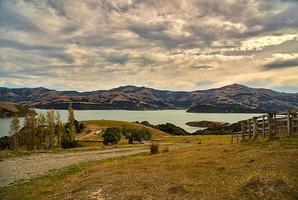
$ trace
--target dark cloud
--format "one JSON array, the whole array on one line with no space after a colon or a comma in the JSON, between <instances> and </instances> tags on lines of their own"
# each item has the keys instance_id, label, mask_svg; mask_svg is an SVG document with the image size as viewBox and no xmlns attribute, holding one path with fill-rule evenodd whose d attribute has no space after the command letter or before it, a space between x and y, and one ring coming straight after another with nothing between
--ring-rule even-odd
<instances>
[{"instance_id":1,"label":"dark cloud","mask_svg":"<svg viewBox=\"0 0 298 200\"><path fill-rule=\"evenodd\" d=\"M208 65L199 65L195 66L191 66L191 68L196 69L202 70L207 69L211 69L215 68L215 67Z\"/></svg>"},{"instance_id":2,"label":"dark cloud","mask_svg":"<svg viewBox=\"0 0 298 200\"><path fill-rule=\"evenodd\" d=\"M37 51L39 55L42 55L47 57L48 58L56 58L68 63L72 63L74 60L71 56L65 53L64 52L64 48L62 47L53 46L39 45L30 45L13 40L0 39L0 49L3 48L9 48L24 51Z\"/></svg>"},{"instance_id":3,"label":"dark cloud","mask_svg":"<svg viewBox=\"0 0 298 200\"><path fill-rule=\"evenodd\" d=\"M275 61L267 64L263 66L264 71L265 70L282 69L294 67L298 67L298 59L291 59L289 60Z\"/></svg>"},{"instance_id":4,"label":"dark cloud","mask_svg":"<svg viewBox=\"0 0 298 200\"><path fill-rule=\"evenodd\" d=\"M107 55L105 58L108 62L112 63L121 64L126 64L129 60L129 56L127 55Z\"/></svg>"},{"instance_id":5,"label":"dark cloud","mask_svg":"<svg viewBox=\"0 0 298 200\"><path fill-rule=\"evenodd\" d=\"M31 50L48 51L54 51L61 50L64 48L58 47L49 46L41 45L30 45L23 43L19 42L15 40L0 39L0 48L11 48L25 51L27 50Z\"/></svg>"},{"instance_id":6,"label":"dark cloud","mask_svg":"<svg viewBox=\"0 0 298 200\"><path fill-rule=\"evenodd\" d=\"M41 31L33 22L29 20L19 12L13 7L16 2L14 4L13 1L1 0L0 3L0 27L5 28L9 30L19 30L28 32L32 33L41 32Z\"/></svg>"}]
</instances>

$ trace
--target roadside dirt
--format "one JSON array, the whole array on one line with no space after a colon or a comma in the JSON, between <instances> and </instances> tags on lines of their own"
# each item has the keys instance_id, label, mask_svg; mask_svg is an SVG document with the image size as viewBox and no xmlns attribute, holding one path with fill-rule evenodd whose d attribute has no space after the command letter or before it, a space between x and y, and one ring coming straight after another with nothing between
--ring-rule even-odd
<instances>
[{"instance_id":1,"label":"roadside dirt","mask_svg":"<svg viewBox=\"0 0 298 200\"><path fill-rule=\"evenodd\" d=\"M0 187L4 187L14 183L21 180L28 180L34 177L46 174L51 170L60 169L73 165L90 161L94 161L117 157L132 155L149 151L148 147L141 147L137 148L127 148L107 150L86 151L82 152L53 153L33 154L35 155L14 158L3 160L5 161L0 162Z\"/></svg>"}]
</instances>

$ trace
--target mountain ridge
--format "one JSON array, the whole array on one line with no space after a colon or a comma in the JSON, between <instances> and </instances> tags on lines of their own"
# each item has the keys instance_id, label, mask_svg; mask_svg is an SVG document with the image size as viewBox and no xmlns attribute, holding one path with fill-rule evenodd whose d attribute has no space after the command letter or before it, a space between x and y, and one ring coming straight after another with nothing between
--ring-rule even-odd
<instances>
[{"instance_id":1,"label":"mountain ridge","mask_svg":"<svg viewBox=\"0 0 298 200\"><path fill-rule=\"evenodd\" d=\"M43 87L31 88L10 88L0 87L0 101L5 101L17 103L27 106L32 106L38 108L43 108L66 109L69 102L72 102L75 109L96 109L94 110L109 109L140 110L184 109L186 109L190 112L273 112L296 108L298 107L298 93L290 93L280 92L264 88L252 88L244 85L236 84L233 84L222 87L204 90L184 91L159 90L142 86L141 87L130 85L122 86L108 90L87 91L83 92L73 91L61 91L48 89Z\"/></svg>"}]
</instances>

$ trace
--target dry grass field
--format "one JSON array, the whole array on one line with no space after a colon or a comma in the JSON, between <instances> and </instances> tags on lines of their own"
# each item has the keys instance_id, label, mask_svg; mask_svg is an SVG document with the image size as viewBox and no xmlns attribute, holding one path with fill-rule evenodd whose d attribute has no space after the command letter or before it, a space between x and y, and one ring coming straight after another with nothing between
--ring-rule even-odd
<instances>
[{"instance_id":1,"label":"dry grass field","mask_svg":"<svg viewBox=\"0 0 298 200\"><path fill-rule=\"evenodd\" d=\"M122 158L109 159L104 161L87 163L71 167L64 170L54 171L46 176L34 179L27 183L22 183L0 190L0 195L2 200L19 199L70 199L92 199L96 200L107 199L205 199L269 199L278 199L287 200L298 199L298 137L269 142L261 141L254 143L242 143L230 144L229 138L223 136L219 137L213 136L195 137L168 137L168 141L189 144L176 150L169 147L169 151L161 149L159 154L151 155L146 153Z\"/></svg>"},{"instance_id":2,"label":"dry grass field","mask_svg":"<svg viewBox=\"0 0 298 200\"><path fill-rule=\"evenodd\" d=\"M88 121L83 121L84 124L88 125L92 125L102 127L115 127L120 128L120 129L124 127L133 129L137 129L146 128L152 133L153 137L153 138L157 138L162 137L168 135L162 131L140 124L131 122L122 121L110 120L90 120Z\"/></svg>"}]
</instances>

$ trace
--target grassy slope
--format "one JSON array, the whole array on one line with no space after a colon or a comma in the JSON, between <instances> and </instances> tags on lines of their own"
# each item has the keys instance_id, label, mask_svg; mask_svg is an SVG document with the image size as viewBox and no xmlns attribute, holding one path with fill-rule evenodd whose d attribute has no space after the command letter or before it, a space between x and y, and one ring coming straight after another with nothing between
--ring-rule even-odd
<instances>
[{"instance_id":1,"label":"grassy slope","mask_svg":"<svg viewBox=\"0 0 298 200\"><path fill-rule=\"evenodd\" d=\"M154 138L158 138L160 137L167 136L168 134L162 131L149 127L145 126L141 124L130 122L121 121L111 120L92 120L88 121L83 121L84 124L90 124L99 126L104 127L116 127L121 128L124 126L126 126L128 128L137 129L146 128L153 134Z\"/></svg>"},{"instance_id":2,"label":"grassy slope","mask_svg":"<svg viewBox=\"0 0 298 200\"><path fill-rule=\"evenodd\" d=\"M254 144L229 144L228 138L218 137L204 137L196 136L188 140L193 146L162 153L151 156L146 154L118 159L113 159L96 163L82 164L63 171L53 172L48 176L34 180L27 184L23 184L0 190L0 196L4 199L99 199L103 197L111 199L284 199L298 199L298 164L297 160L298 148L298 137L269 143L265 142ZM176 137L179 142L185 141L185 137Z\"/></svg>"},{"instance_id":3,"label":"grassy slope","mask_svg":"<svg viewBox=\"0 0 298 200\"><path fill-rule=\"evenodd\" d=\"M21 105L9 102L0 102L0 117L10 117L14 115L18 115L20 118L20 116L24 116L31 111L29 109L22 106ZM9 116L5 116L7 115L4 113L9 113Z\"/></svg>"},{"instance_id":4,"label":"grassy slope","mask_svg":"<svg viewBox=\"0 0 298 200\"><path fill-rule=\"evenodd\" d=\"M103 149L120 148L133 147L140 146L144 146L143 144L137 145L138 144L131 145L127 144L127 139L123 138L122 138L119 144L110 146L103 145L102 143L97 140L95 141L83 141L79 140L79 144L83 147L72 149L59 149L47 150L35 151L31 152L20 150L10 151L4 150L0 150L0 160L16 157L30 155L36 153L60 153L72 151L94 150ZM138 128L140 129L145 127L146 128L152 133L154 141L155 140L166 140L170 142L172 142L170 140L171 136L168 134L162 131L149 127L136 123L122 121L108 120L94 120L90 121L81 121L85 124L89 124L98 126L103 127L114 127L123 128L121 127L125 126L128 128ZM102 139L100 136L98 140Z\"/></svg>"}]
</instances>

